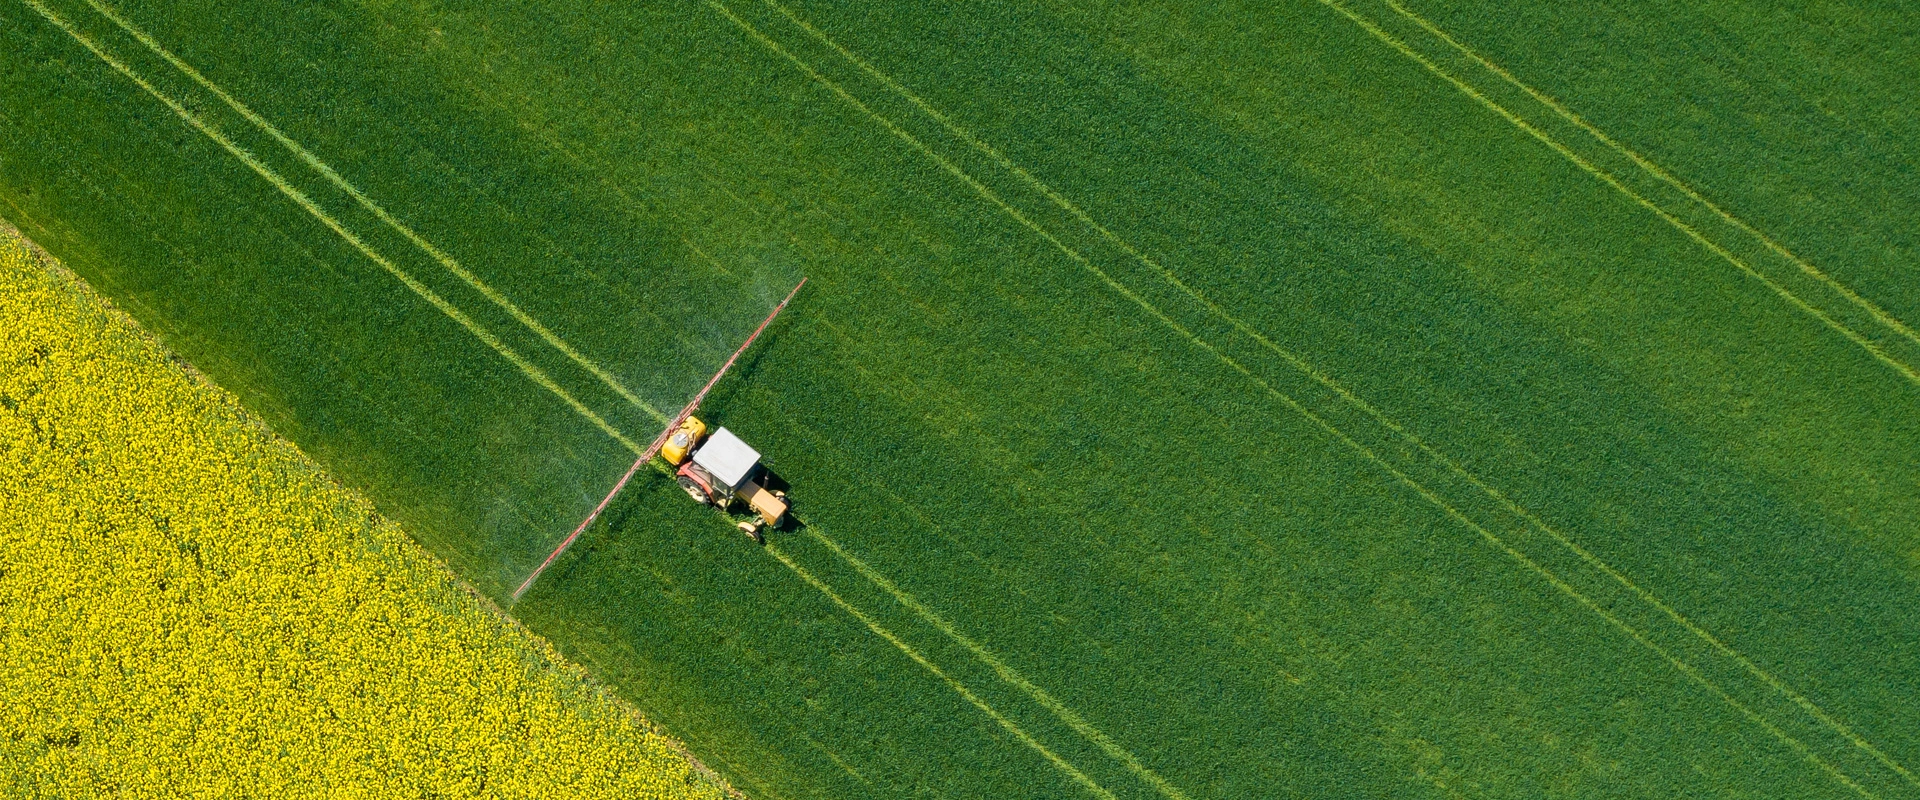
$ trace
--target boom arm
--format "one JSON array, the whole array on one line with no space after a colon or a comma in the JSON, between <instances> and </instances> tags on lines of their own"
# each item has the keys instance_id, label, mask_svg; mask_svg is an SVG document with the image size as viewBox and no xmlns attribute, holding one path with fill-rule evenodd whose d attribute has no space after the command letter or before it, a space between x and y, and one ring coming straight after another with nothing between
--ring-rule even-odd
<instances>
[{"instance_id":1,"label":"boom arm","mask_svg":"<svg viewBox=\"0 0 1920 800\"><path fill-rule=\"evenodd\" d=\"M643 465L654 457L669 437L697 408L711 390L758 337L784 309L806 283L807 279L803 277L728 359L695 396L662 431L639 458L635 461L598 505L550 554L523 582L513 593L512 601L517 602L549 566L592 524Z\"/></svg>"}]
</instances>

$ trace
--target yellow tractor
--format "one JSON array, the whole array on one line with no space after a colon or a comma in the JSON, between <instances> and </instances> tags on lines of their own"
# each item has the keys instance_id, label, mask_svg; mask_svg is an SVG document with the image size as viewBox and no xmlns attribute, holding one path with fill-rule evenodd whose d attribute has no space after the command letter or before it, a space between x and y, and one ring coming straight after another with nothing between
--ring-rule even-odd
<instances>
[{"instance_id":1,"label":"yellow tractor","mask_svg":"<svg viewBox=\"0 0 1920 800\"><path fill-rule=\"evenodd\" d=\"M723 426L709 434L706 425L696 418L688 417L668 438L660 450L662 457L676 468L677 483L696 501L731 514L736 502L744 502L755 516L736 525L756 542L763 542L762 527L780 525L788 510L784 492L764 489L766 471L760 463L760 454Z\"/></svg>"}]
</instances>

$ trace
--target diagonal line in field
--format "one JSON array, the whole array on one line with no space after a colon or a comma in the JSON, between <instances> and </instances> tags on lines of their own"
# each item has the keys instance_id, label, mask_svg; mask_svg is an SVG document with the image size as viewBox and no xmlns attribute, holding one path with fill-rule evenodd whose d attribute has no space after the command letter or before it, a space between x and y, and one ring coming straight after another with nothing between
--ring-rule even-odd
<instances>
[{"instance_id":1,"label":"diagonal line in field","mask_svg":"<svg viewBox=\"0 0 1920 800\"><path fill-rule=\"evenodd\" d=\"M1138 770L1148 769L1110 737L1002 660L992 650L959 630L958 626L900 587L862 559L852 554L823 532L818 524L809 522L807 531L879 588L891 595L896 601L969 651L995 671L1003 681L1014 685L1112 757ZM966 550L965 544L924 512L872 476L855 477L851 480L888 498L953 544ZM817 433L805 425L796 425L793 429L822 449L823 457L830 461L840 461ZM998 567L967 551L982 567L1000 577L1005 577ZM826 326L850 345L858 346L858 341L827 321ZM1159 789L1170 797L1187 798L1178 788L1169 784ZM856 365L855 369L867 374Z\"/></svg>"},{"instance_id":2,"label":"diagonal line in field","mask_svg":"<svg viewBox=\"0 0 1920 800\"><path fill-rule=\"evenodd\" d=\"M516 119L520 128L540 141L543 146L578 166L619 197L626 204L622 208L630 217L645 221L629 207L646 207L607 175L610 164L586 160L546 128L520 116L516 110L494 92L482 92L476 96L496 110ZM564 245L546 234L535 229L504 200L483 186L457 167L434 153L443 171L493 204L500 213L543 243L551 250L563 256L581 272L590 276L610 293L619 291L585 266L581 259ZM728 277L740 280L731 270L693 244L689 237L682 235L678 239L704 261ZM675 338L683 343L699 347L680 326L667 326L676 331ZM686 221L679 215L674 213L674 219L684 227ZM650 316L656 320L662 319L657 312L647 309ZM733 193L721 185L722 191Z\"/></svg>"},{"instance_id":3,"label":"diagonal line in field","mask_svg":"<svg viewBox=\"0 0 1920 800\"><path fill-rule=\"evenodd\" d=\"M1319 0L1447 80L1518 127L1553 147L1556 151L1638 203L1787 300L1791 304L1830 327L1919 385L1920 372L1884 353L1877 345L1799 298L1714 242L1523 120L1456 79L1376 27L1329 0ZM1094 219L1082 209L990 145L964 129L926 101L777 2L763 0L788 19L942 125L946 129L1017 176L1062 209L1205 305L1226 320L1270 349L1280 350L1264 337L1220 309L1159 264ZM1815 278L1823 281L1888 327L1920 344L1920 336L1890 315L1691 190L1668 173L1614 142L1567 110L1564 114L1662 179L1668 181L1740 229L1748 231ZM1542 101L1558 109L1564 108L1541 94ZM1508 77L1530 93L1534 90ZM1506 74L1488 61L1488 68Z\"/></svg>"},{"instance_id":4,"label":"diagonal line in field","mask_svg":"<svg viewBox=\"0 0 1920 800\"><path fill-rule=\"evenodd\" d=\"M1231 314L1107 228L1049 186L964 129L922 99L773 0L763 1L940 122L954 135L993 158L1085 224L1163 276L1166 280L1306 375L1336 393L1558 543L1665 614L1716 651L1728 656L1848 740L1874 754L1879 751L1797 692L1641 586L1522 507L1331 378ZM1243 365L1213 347L1107 274L962 170L714 0L706 0L738 26L920 152L1164 324L1241 373L1295 411L1301 413L1488 540L1657 653L1690 678L1702 684L1764 730L1790 746L1844 784L1869 797L1874 796L1795 739L1734 698L1707 677L1647 639L1645 635L1598 606L1547 569L1469 519L1431 491L1316 414L1256 376ZM1696 235L1704 243L1725 255L1725 251Z\"/></svg>"},{"instance_id":5,"label":"diagonal line in field","mask_svg":"<svg viewBox=\"0 0 1920 800\"><path fill-rule=\"evenodd\" d=\"M1807 312L1833 327L1918 383L1920 378L1913 370L1889 358L1873 345L1763 276L1718 245L1708 240L1694 229L1630 190L1609 174L1604 172L1508 110L1494 103L1476 90L1448 73L1401 42L1356 14L1328 0L1321 0L1379 39L1448 81L1461 91L1494 111L1514 125L1550 146L1567 158L1655 213L1711 250L1737 266ZM1798 692L1648 592L1630 581L1594 556L1571 542L1565 541L1583 560L1603 570L1715 649L1729 657L1826 726L1875 759L1896 772L1909 783L1920 786L1915 774ZM1758 232L1753 230L1694 193L1662 170L1615 143L1598 130L1589 127L1589 132L1625 153L1650 171L1682 188L1691 197L1706 205L1737 226L1766 241L1769 246L1809 270L1818 271L1802 262ZM1489 487L1483 487L1510 510L1546 531L1545 524ZM1912 332L1889 316L1884 321L1911 338ZM1563 108L1544 95L1537 95L1542 101L1559 110ZM1564 115L1585 127L1585 123L1568 110ZM1508 80L1533 94L1531 89L1508 76ZM1436 29L1430 29L1453 44L1452 39ZM1489 68L1506 75L1498 67L1482 60ZM1836 282L1835 286L1841 291L1852 295ZM1871 311L1878 309L1861 300ZM1399 6L1390 0L1384 0L1399 10ZM1424 27L1431 27L1417 18Z\"/></svg>"},{"instance_id":6,"label":"diagonal line in field","mask_svg":"<svg viewBox=\"0 0 1920 800\"><path fill-rule=\"evenodd\" d=\"M1399 482L1413 490L1452 519L1475 533L1488 543L1538 575L1580 605L1594 612L1639 644L1654 652L1688 678L1708 690L1756 725L1841 783L1867 798L1878 798L1796 738L1782 730L1692 666L1648 638L1646 633L1634 627L1588 597L1544 565L1523 553L1496 534L1477 523L1437 494L1322 417L1261 380L1232 360L1221 354L1222 359L1295 411L1313 422L1341 442L1373 462Z\"/></svg>"},{"instance_id":7,"label":"diagonal line in field","mask_svg":"<svg viewBox=\"0 0 1920 800\"><path fill-rule=\"evenodd\" d=\"M1146 779L1165 795L1176 800L1189 800L1186 794L1156 774L1130 752L1070 708L1000 659L997 655L975 640L959 631L953 623L906 592L861 559L842 548L839 544L810 526L809 533L866 578L988 665L1001 680L1018 688L1112 758L1124 764L1129 770Z\"/></svg>"},{"instance_id":8,"label":"diagonal line in field","mask_svg":"<svg viewBox=\"0 0 1920 800\"><path fill-rule=\"evenodd\" d=\"M221 88L99 0L85 0L91 7L223 102L273 139L383 222L406 238L453 274L506 312L550 346L584 369L631 404L663 423L668 421L667 415L642 399L610 372L572 347L566 341L363 193L331 167L257 113Z\"/></svg>"},{"instance_id":9,"label":"diagonal line in field","mask_svg":"<svg viewBox=\"0 0 1920 800\"><path fill-rule=\"evenodd\" d=\"M830 587L798 564L775 546L769 544L765 549L808 584L828 597L832 602L949 686L959 695L1029 747L1043 756L1054 766L1094 794L1107 800L1116 800L1115 795L1056 754L1015 723L885 627L844 599Z\"/></svg>"},{"instance_id":10,"label":"diagonal line in field","mask_svg":"<svg viewBox=\"0 0 1920 800\"><path fill-rule=\"evenodd\" d=\"M529 362L484 327L372 248L304 194L252 155L106 51L38 0L21 0L28 6L164 105L192 127L212 140L421 298L452 319L516 367L530 379L558 397L602 431L635 453L642 452L640 447L569 393L538 367Z\"/></svg>"},{"instance_id":11,"label":"diagonal line in field","mask_svg":"<svg viewBox=\"0 0 1920 800\"><path fill-rule=\"evenodd\" d=\"M868 779L849 763L821 743L804 733L797 734L815 749L824 755L837 766L869 790L874 792L876 789Z\"/></svg>"},{"instance_id":12,"label":"diagonal line in field","mask_svg":"<svg viewBox=\"0 0 1920 800\"><path fill-rule=\"evenodd\" d=\"M922 143L870 109L843 89L816 71L716 0L708 0L708 4L763 45L785 57L814 79L906 141L1030 228L1036 231L1088 269L1104 278L1111 287L1153 311L1163 322L1185 332L1178 324L1162 316L1144 301L1055 238L1048 234L965 173L929 149ZM1031 696L1085 736L1089 731L1094 735L1089 739L1172 800L1186 800L1186 795L1079 716L1023 678L1015 685L1023 688L1033 686ZM951 635L963 639L950 625L944 626L934 621L938 617L923 613L922 617ZM879 575L869 568L861 571L871 579ZM907 606L918 611L924 608L916 602ZM997 658L989 662L990 666L998 664ZM836 547L836 553L846 554Z\"/></svg>"},{"instance_id":13,"label":"diagonal line in field","mask_svg":"<svg viewBox=\"0 0 1920 800\"><path fill-rule=\"evenodd\" d=\"M1920 334L1896 317L1792 252L1774 239L1711 201L1666 169L1616 140L1551 96L1520 80L1510 72L1459 41L1426 19L1395 0L1382 0L1387 6L1533 98L1608 147L1623 155L1655 178L1667 183L1729 224L1760 241L1763 245L1863 310L1876 321L1916 344L1920 344Z\"/></svg>"},{"instance_id":14,"label":"diagonal line in field","mask_svg":"<svg viewBox=\"0 0 1920 800\"><path fill-rule=\"evenodd\" d=\"M457 321L633 451L640 449L479 325L368 246L281 177L109 55L34 0L23 0L216 142L409 287ZM96 2L88 3L228 104L401 233L554 346L642 408L665 421L664 415L632 395L615 379L579 355L556 336L370 200L299 145L146 36ZM1116 796L1042 744L993 707L778 550L769 548L777 559L844 610L944 682L965 699L1096 796L1111 800ZM863 575L893 587L863 562L854 561ZM1006 668L995 659L991 663L1004 674ZM914 601L910 607L924 608ZM836 545L834 551L846 556Z\"/></svg>"},{"instance_id":15,"label":"diagonal line in field","mask_svg":"<svg viewBox=\"0 0 1920 800\"><path fill-rule=\"evenodd\" d=\"M1599 179L1769 289L1792 305L1843 336L1915 384L1920 386L1920 372L1893 357L1852 328L1815 307L1657 204L1626 186L1619 178L1595 165L1543 131L1442 68L1372 22L1333 0L1317 1L1346 17L1375 38L1409 58L1524 132L1545 144L1584 171Z\"/></svg>"}]
</instances>

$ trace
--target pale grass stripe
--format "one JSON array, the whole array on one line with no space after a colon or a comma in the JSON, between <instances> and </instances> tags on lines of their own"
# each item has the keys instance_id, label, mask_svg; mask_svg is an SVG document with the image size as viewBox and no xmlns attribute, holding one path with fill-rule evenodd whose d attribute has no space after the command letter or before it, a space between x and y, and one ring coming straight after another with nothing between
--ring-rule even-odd
<instances>
[{"instance_id":1,"label":"pale grass stripe","mask_svg":"<svg viewBox=\"0 0 1920 800\"><path fill-rule=\"evenodd\" d=\"M874 619L845 600L837 593L774 546L770 545L765 548L804 581L827 597L839 607L947 685L969 703L973 705L1027 746L1046 758L1052 765L1097 796L1111 800L1117 800L1113 794L1042 744L1017 724L997 710Z\"/></svg>"},{"instance_id":2,"label":"pale grass stripe","mask_svg":"<svg viewBox=\"0 0 1920 800\"><path fill-rule=\"evenodd\" d=\"M1513 74L1457 40L1425 18L1395 0L1381 0L1388 6L1507 82L1523 91L1608 147L1625 156L1648 173L1672 186L1737 229L1759 240L1768 248L1848 300L1882 324L1915 344L1920 345L1920 335L1905 323L1794 253L1763 232L1714 203L1666 169L1616 140L1549 95L1521 81Z\"/></svg>"},{"instance_id":3,"label":"pale grass stripe","mask_svg":"<svg viewBox=\"0 0 1920 800\"><path fill-rule=\"evenodd\" d=\"M1171 329L1219 359L1300 414L1319 425L1447 513L1511 555L1642 644L1651 649L1762 728L1848 786L1869 797L1874 796L1800 742L1747 707L1694 668L1652 643L1646 636L1592 602L1553 573L1468 518L1436 494L1365 447L1175 321L1006 202L982 184L726 8L716 0L706 0L739 27L920 152ZM1341 397L1510 508L1520 512L1525 520L1643 598L1654 598L1652 594L1511 501L1346 388L1235 317L1087 215L1083 210L898 84L771 0L764 1L938 120L954 134L1014 171L1061 207L1152 268L1179 289L1319 383L1338 393ZM1654 605L1681 622L1687 630L1724 652L1736 653L1663 602ZM1758 667L1741 655L1738 661L1756 671ZM1784 690L1785 684L1774 679L1768 684Z\"/></svg>"},{"instance_id":4,"label":"pale grass stripe","mask_svg":"<svg viewBox=\"0 0 1920 800\"><path fill-rule=\"evenodd\" d=\"M669 421L667 415L642 399L609 371L579 352L559 336L363 193L331 167L242 102L238 100L99 0L85 0L90 6L260 129L390 227L402 235L453 274L510 315L549 345L589 373L628 402L662 423Z\"/></svg>"},{"instance_id":5,"label":"pale grass stripe","mask_svg":"<svg viewBox=\"0 0 1920 800\"><path fill-rule=\"evenodd\" d=\"M570 394L536 366L526 360L482 326L375 250L263 163L107 52L38 0L22 0L28 6L163 104L191 126L215 142L413 292L459 324L516 367L530 379L558 397L602 431L637 454L643 449Z\"/></svg>"}]
</instances>

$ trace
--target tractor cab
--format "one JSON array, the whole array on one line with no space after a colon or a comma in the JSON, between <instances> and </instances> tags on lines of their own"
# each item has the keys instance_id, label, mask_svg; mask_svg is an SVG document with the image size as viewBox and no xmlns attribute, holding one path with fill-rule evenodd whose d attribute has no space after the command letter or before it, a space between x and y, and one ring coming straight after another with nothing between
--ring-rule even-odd
<instances>
[{"instance_id":1,"label":"tractor cab","mask_svg":"<svg viewBox=\"0 0 1920 800\"><path fill-rule=\"evenodd\" d=\"M763 488L766 471L760 463L760 453L723 426L708 435L704 423L690 416L669 438L661 450L662 457L677 466L676 481L696 501L730 512L737 501L744 501L757 518L738 524L740 528L757 541L764 541L760 531L762 525L779 526L788 511L784 493Z\"/></svg>"}]
</instances>

